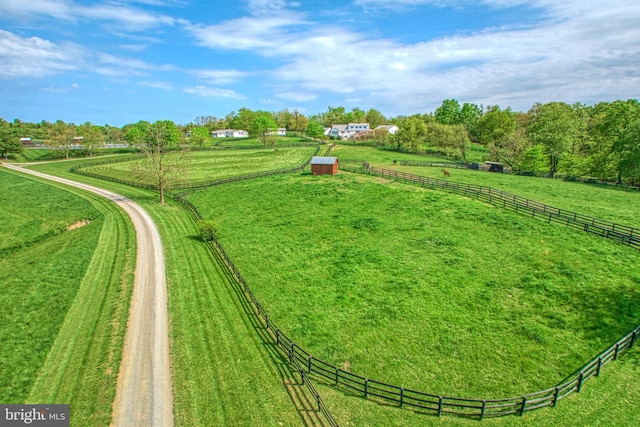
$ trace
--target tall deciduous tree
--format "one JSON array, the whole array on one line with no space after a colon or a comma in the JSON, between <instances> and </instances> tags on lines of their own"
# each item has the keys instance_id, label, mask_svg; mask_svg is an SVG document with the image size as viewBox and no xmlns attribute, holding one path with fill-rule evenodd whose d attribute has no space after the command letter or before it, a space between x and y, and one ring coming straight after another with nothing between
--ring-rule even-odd
<instances>
[{"instance_id":1,"label":"tall deciduous tree","mask_svg":"<svg viewBox=\"0 0 640 427\"><path fill-rule=\"evenodd\" d=\"M254 120L252 125L250 129L251 134L260 139L265 147L270 140L275 140L269 137L275 137L278 127L277 123L269 113L265 113L257 116Z\"/></svg>"},{"instance_id":2,"label":"tall deciduous tree","mask_svg":"<svg viewBox=\"0 0 640 427\"><path fill-rule=\"evenodd\" d=\"M57 120L51 128L47 143L57 149L63 151L66 159L69 159L69 155L76 132L76 126L72 123L68 124L61 120Z\"/></svg>"},{"instance_id":3,"label":"tall deciduous tree","mask_svg":"<svg viewBox=\"0 0 640 427\"><path fill-rule=\"evenodd\" d=\"M415 152L421 144L423 144L427 135L427 124L418 116L410 116L401 121L398 125L399 129L394 136L394 140L397 144L397 149L406 149L404 150Z\"/></svg>"},{"instance_id":4,"label":"tall deciduous tree","mask_svg":"<svg viewBox=\"0 0 640 427\"><path fill-rule=\"evenodd\" d=\"M200 126L192 128L190 138L190 146L197 146L202 149L203 144L210 139L210 132L208 128L203 126Z\"/></svg>"},{"instance_id":5,"label":"tall deciduous tree","mask_svg":"<svg viewBox=\"0 0 640 427\"><path fill-rule=\"evenodd\" d=\"M23 148L22 144L17 136L13 132L8 122L0 118L0 151L3 157L7 160L9 154L16 154L22 152Z\"/></svg>"},{"instance_id":6,"label":"tall deciduous tree","mask_svg":"<svg viewBox=\"0 0 640 427\"><path fill-rule=\"evenodd\" d=\"M528 130L529 136L534 143L542 144L549 159L549 174L552 176L556 173L559 162L563 155L571 150L576 141L581 139L586 128L586 124L581 119L574 109L568 104L561 102L553 102L542 105L539 104L533 107L531 113L533 120Z\"/></svg>"},{"instance_id":7,"label":"tall deciduous tree","mask_svg":"<svg viewBox=\"0 0 640 427\"><path fill-rule=\"evenodd\" d=\"M446 99L435 111L435 117L437 122L441 124L460 124L462 121L461 111L461 107L458 101L454 99Z\"/></svg>"},{"instance_id":8,"label":"tall deciduous tree","mask_svg":"<svg viewBox=\"0 0 640 427\"><path fill-rule=\"evenodd\" d=\"M315 121L310 121L308 124L307 129L306 131L308 136L312 138L321 138L324 134L324 127L321 122Z\"/></svg>"},{"instance_id":9,"label":"tall deciduous tree","mask_svg":"<svg viewBox=\"0 0 640 427\"><path fill-rule=\"evenodd\" d=\"M157 186L160 196L160 203L165 205L165 191L171 188L175 185L185 168L189 147L183 143L183 138L178 128L173 122L166 120L153 123L142 121L130 127L125 135L126 140L144 154L144 159L140 162L135 162L132 171L134 178L142 182L152 182Z\"/></svg>"}]
</instances>

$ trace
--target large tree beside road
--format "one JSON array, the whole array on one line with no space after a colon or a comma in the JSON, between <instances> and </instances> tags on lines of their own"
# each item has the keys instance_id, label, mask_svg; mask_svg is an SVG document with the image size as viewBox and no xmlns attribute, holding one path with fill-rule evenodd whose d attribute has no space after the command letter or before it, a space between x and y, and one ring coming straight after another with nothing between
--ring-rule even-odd
<instances>
[{"instance_id":1,"label":"large tree beside road","mask_svg":"<svg viewBox=\"0 0 640 427\"><path fill-rule=\"evenodd\" d=\"M134 178L140 182L153 182L160 194L160 203L165 205L165 191L173 187L178 181L186 163L189 148L185 143L181 133L176 125L171 121L166 120L153 123L142 121L130 126L125 134L125 139L145 156L140 162L133 162L132 174Z\"/></svg>"}]
</instances>

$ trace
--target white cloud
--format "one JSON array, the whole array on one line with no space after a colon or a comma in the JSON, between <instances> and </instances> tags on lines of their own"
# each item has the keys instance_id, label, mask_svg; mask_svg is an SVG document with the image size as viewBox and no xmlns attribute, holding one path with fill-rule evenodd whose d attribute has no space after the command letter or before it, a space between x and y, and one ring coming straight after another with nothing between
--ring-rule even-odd
<instances>
[{"instance_id":1,"label":"white cloud","mask_svg":"<svg viewBox=\"0 0 640 427\"><path fill-rule=\"evenodd\" d=\"M173 86L172 84L168 82L158 81L143 81L140 83L144 86L160 89L168 91L172 91L173 90Z\"/></svg>"},{"instance_id":2,"label":"white cloud","mask_svg":"<svg viewBox=\"0 0 640 427\"><path fill-rule=\"evenodd\" d=\"M191 73L205 80L210 84L218 85L222 84L226 84L235 82L245 77L251 73L249 73L237 70L195 70L191 72Z\"/></svg>"},{"instance_id":3,"label":"white cloud","mask_svg":"<svg viewBox=\"0 0 640 427\"><path fill-rule=\"evenodd\" d=\"M119 76L142 75L147 74L152 71L171 71L174 67L151 64L135 58L121 57L101 52L96 52L74 43L56 43L37 37L24 38L4 30L0 30L0 78L11 78L41 77L63 73L78 72L90 72L108 76Z\"/></svg>"},{"instance_id":4,"label":"white cloud","mask_svg":"<svg viewBox=\"0 0 640 427\"><path fill-rule=\"evenodd\" d=\"M24 38L4 30L0 30L0 77L9 78L38 77L76 70L81 66L87 51L81 46L71 43L56 44L37 37Z\"/></svg>"},{"instance_id":5,"label":"white cloud","mask_svg":"<svg viewBox=\"0 0 640 427\"><path fill-rule=\"evenodd\" d=\"M275 94L275 96L286 101L307 102L317 99L317 95L309 92L301 92L288 91L284 92L279 92Z\"/></svg>"},{"instance_id":6,"label":"white cloud","mask_svg":"<svg viewBox=\"0 0 640 427\"><path fill-rule=\"evenodd\" d=\"M73 22L91 20L111 22L121 26L130 31L141 31L164 25L172 25L176 22L172 17L160 14L153 14L138 8L116 3L98 4L87 6L73 0L1 0L0 5L0 15L19 17L48 17Z\"/></svg>"},{"instance_id":7,"label":"white cloud","mask_svg":"<svg viewBox=\"0 0 640 427\"><path fill-rule=\"evenodd\" d=\"M244 96L232 90L211 87L201 86L194 86L196 87L188 88L183 90L184 93L193 94L205 97L223 98L240 99L245 99Z\"/></svg>"},{"instance_id":8,"label":"white cloud","mask_svg":"<svg viewBox=\"0 0 640 427\"><path fill-rule=\"evenodd\" d=\"M491 28L472 34L455 35L406 45L394 39L376 38L331 25L314 25L300 14L241 18L213 26L197 28L193 33L203 45L216 49L249 50L260 56L281 58L282 66L271 72L278 85L288 85L279 92L358 94L358 100L374 106L382 104L397 112L434 108L445 98L457 97L472 102L491 104L504 102L516 109L527 109L536 101L559 100L589 102L594 99L635 97L639 96L640 30L640 3L629 0L618 1L614 4L579 0L559 2L548 0L479 0L483 4L493 7L502 7L524 4L541 9L546 20L523 28ZM406 5L436 5L463 6L471 3L464 1L407 0L396 2ZM359 0L361 5L378 3L373 0Z\"/></svg>"}]
</instances>

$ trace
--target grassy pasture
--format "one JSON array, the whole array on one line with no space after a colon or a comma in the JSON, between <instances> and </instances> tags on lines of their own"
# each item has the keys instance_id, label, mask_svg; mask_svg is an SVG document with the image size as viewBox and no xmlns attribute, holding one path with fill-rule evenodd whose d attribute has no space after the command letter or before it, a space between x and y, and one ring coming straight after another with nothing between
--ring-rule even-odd
<instances>
[{"instance_id":1,"label":"grassy pasture","mask_svg":"<svg viewBox=\"0 0 640 427\"><path fill-rule=\"evenodd\" d=\"M263 171L268 171L286 169L297 167L309 160L315 151L315 147L301 147L297 148L229 150L201 151L193 151L188 156L187 165L181 179L182 183L193 183L210 181L223 178ZM130 180L131 162L118 163L95 166L83 169L85 171L126 180Z\"/></svg>"},{"instance_id":2,"label":"grassy pasture","mask_svg":"<svg viewBox=\"0 0 640 427\"><path fill-rule=\"evenodd\" d=\"M246 402L281 402L281 393L272 388L274 378L282 384L282 374L264 375L265 370L273 372L269 364L275 361L279 372L285 366L279 358L271 359L264 343L258 343L260 358L242 358L242 363L238 363L232 350L235 346L232 342L250 342L256 331L249 327L243 332L232 331L228 326L238 321L223 292L230 292L216 283L214 276L220 273L207 267L206 257L193 256L190 248L183 254L178 253L188 247L187 242L197 249L199 245L194 239L195 227L187 223L163 232L165 225L161 226L164 242L177 250L167 266L174 293L172 317L179 325L172 325L172 339L176 344L174 358L174 389L180 391L176 396L177 425L205 425L244 424L232 420L252 420L253 425L277 425L273 418L260 421L260 417L270 406L263 403L253 405ZM565 400L555 409L546 409L529 413L523 418L511 417L487 422L498 425L572 425L602 425L606 424L631 425L636 418L637 411L633 402L640 396L640 370L637 363L637 348L605 369L606 375L589 383L580 394ZM478 423L450 417L439 419L346 397L343 392L324 386L318 386L341 425L465 425ZM39 170L64 175L115 189L129 197L142 201L156 219L166 211L154 204L155 197L146 196L146 192L65 173L68 166L61 164L42 165ZM295 211L290 215L268 208L266 213L282 220L302 221L309 214L306 210L296 216ZM380 225L364 217L365 221L350 226L364 230L381 229ZM259 380L250 387L240 387L233 393L234 380L241 385L246 379L256 374ZM315 234L316 224L334 219L330 217L307 223L308 234ZM215 337L223 337L227 330L231 340L219 339L207 349L205 343ZM225 200L219 200L220 206L227 208L227 215L233 215L234 209L230 209ZM298 393L285 385L290 401ZM285 421L277 420L285 425L296 424L289 414ZM168 213L162 223L173 223L173 213ZM357 156L347 158L364 158L376 165L371 155ZM241 354L255 352L250 345L242 348ZM279 403L271 409L288 413ZM236 307L246 326L250 325L244 314ZM284 257L298 256L293 248ZM300 417L309 412L298 406ZM397 153L389 153L389 167L392 160ZM214 388L217 383L225 384L225 388ZM330 230L329 235L339 234L339 230ZM313 421L305 420L306 425L316 425ZM248 280L252 287L256 287L255 280ZM230 308L221 315L221 307ZM263 187L270 190L274 187L270 184ZM194 298L196 288L201 296ZM279 319L277 324L286 329ZM296 341L296 335L287 330ZM203 285L211 280L212 286ZM371 372L361 372L372 377ZM285 200L288 194L280 194ZM244 188L246 182L237 186ZM519 194L515 185L513 191Z\"/></svg>"},{"instance_id":3,"label":"grassy pasture","mask_svg":"<svg viewBox=\"0 0 640 427\"><path fill-rule=\"evenodd\" d=\"M263 426L322 425L307 396L304 387L299 385L288 365L277 352L238 299L235 289L222 272L206 246L197 239L198 231L193 219L182 209L172 204L160 206L155 195L146 190L68 173L69 168L78 161L42 164L33 168L42 172L80 181L112 190L141 204L154 219L159 229L165 251L168 286L175 426L255 425ZM83 425L103 426L109 423L94 421Z\"/></svg>"},{"instance_id":4,"label":"grassy pasture","mask_svg":"<svg viewBox=\"0 0 640 427\"><path fill-rule=\"evenodd\" d=\"M486 186L512 193L552 206L630 226L640 229L640 192L605 187L598 185L544 178L540 178L458 169L450 169L450 181ZM400 166L400 160L443 161L441 159L377 150L365 147L335 146L332 151L332 155L348 159L359 159L366 160L373 166L396 170L423 176L442 178L441 167L418 167ZM397 167L392 165L393 159L398 159Z\"/></svg>"},{"instance_id":5,"label":"grassy pasture","mask_svg":"<svg viewBox=\"0 0 640 427\"><path fill-rule=\"evenodd\" d=\"M220 187L194 194L189 199L218 226L221 241L277 324L316 356L351 371L416 390L467 397L494 398L523 394L554 385L640 322L640 254L625 247L560 227L553 227L461 197L358 176L342 175L332 178L286 176Z\"/></svg>"},{"instance_id":6,"label":"grassy pasture","mask_svg":"<svg viewBox=\"0 0 640 427\"><path fill-rule=\"evenodd\" d=\"M0 170L0 177L16 203L3 208L3 212L10 212L15 220L14 224L21 224L18 218L39 219L38 227L22 226L23 235L30 245L12 251L0 260L1 305L10 309L2 312L0 357L2 361L0 397L1 402L70 403L72 413L72 426L109 425L125 329L135 261L135 239L132 228L119 209L112 202L72 189L26 177L15 172ZM39 230L58 229L64 222L62 215L66 215L69 229L43 237ZM40 211L42 201L59 207L59 212ZM77 218L94 218L87 224L78 223Z\"/></svg>"}]
</instances>

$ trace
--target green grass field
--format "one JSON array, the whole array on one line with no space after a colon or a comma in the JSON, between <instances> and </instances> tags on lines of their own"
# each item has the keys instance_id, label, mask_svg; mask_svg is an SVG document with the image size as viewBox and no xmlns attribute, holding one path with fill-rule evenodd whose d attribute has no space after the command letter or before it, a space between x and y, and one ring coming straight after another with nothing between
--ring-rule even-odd
<instances>
[{"instance_id":1,"label":"green grass field","mask_svg":"<svg viewBox=\"0 0 640 427\"><path fill-rule=\"evenodd\" d=\"M180 181L182 183L195 183L211 181L223 178L264 171L272 171L299 167L311 158L316 151L316 147L300 147L298 148L225 150L203 151L196 151L189 153L185 169ZM125 180L131 179L132 162L120 162L83 168L83 171Z\"/></svg>"},{"instance_id":2,"label":"green grass field","mask_svg":"<svg viewBox=\"0 0 640 427\"><path fill-rule=\"evenodd\" d=\"M0 232L3 241L11 242L0 261L0 304L7 309L2 311L0 324L2 369L0 373L0 400L4 403L70 403L73 416L72 426L109 424L127 316L132 280L132 268L135 258L132 228L113 203L70 189L66 189L13 172L0 170L3 189L2 215L11 221L2 221ZM24 246L16 245L14 234L23 240Z\"/></svg>"},{"instance_id":3,"label":"green grass field","mask_svg":"<svg viewBox=\"0 0 640 427\"><path fill-rule=\"evenodd\" d=\"M631 226L640 229L640 192L605 187L598 185L544 178L540 178L458 169L450 169L450 181L492 187L559 208ZM372 166L398 170L422 176L442 178L441 167L418 167L400 166L400 160L442 161L438 159L366 148L342 146L335 146L331 154L340 158L368 160ZM392 166L393 158L398 160L397 166Z\"/></svg>"},{"instance_id":4,"label":"green grass field","mask_svg":"<svg viewBox=\"0 0 640 427\"><path fill-rule=\"evenodd\" d=\"M276 323L315 356L353 372L412 389L439 394L481 398L496 398L524 394L553 386L640 323L640 267L640 252L562 227L547 225L458 196L344 173L336 177L287 176L234 184L196 193L188 198L219 227L219 238Z\"/></svg>"},{"instance_id":5,"label":"green grass field","mask_svg":"<svg viewBox=\"0 0 640 427\"><path fill-rule=\"evenodd\" d=\"M320 415L315 412L303 386L299 385L289 367L251 317L247 316L245 307L240 303L235 290L221 270L207 247L197 239L198 231L193 219L182 209L172 204L161 206L153 193L141 189L73 174L67 171L75 162L46 163L35 168L39 171L85 182L115 191L141 204L158 225L165 250L168 285L175 421L176 426L250 425L269 426L321 425ZM104 426L104 422L94 421L83 425Z\"/></svg>"},{"instance_id":6,"label":"green grass field","mask_svg":"<svg viewBox=\"0 0 640 427\"><path fill-rule=\"evenodd\" d=\"M458 384L486 397L483 391L500 389L501 395L534 391L520 387L549 386L548 378L563 378L638 323L637 257L631 249L555 225L548 225L459 197L357 175L345 174L333 178L296 175L219 186L193 195L192 200L215 221L226 248L274 320L298 343L318 347L318 353L353 372L406 386L426 380L425 391L448 390L459 396ZM176 425L323 425L286 365L270 344L202 243L197 241L195 223L177 206L159 207L149 192L66 173L68 163L41 165L41 170L111 188L143 204L159 224L168 260ZM581 393L572 395L553 408L485 422L495 425L632 425L636 418L635 401L640 395L637 348L605 368L602 377L588 381ZM488 185L567 209L633 225L634 217L623 212L637 210L637 197L630 193L559 181L468 172ZM341 425L476 425L477 421L426 416L353 397L328 385L317 386ZM390 167L393 159L422 157L337 145L331 155L369 160L372 165ZM224 163L202 157L202 169L215 176L228 176L231 159ZM511 364L503 368L498 364L512 359L526 368L540 368L540 372L520 371ZM439 169L415 168L412 173L437 176ZM246 161L235 164L234 174L250 173ZM366 372L359 370L378 356L386 358ZM443 362L461 371L444 372ZM397 372L406 365L417 369ZM392 371L396 377L381 376Z\"/></svg>"}]
</instances>

